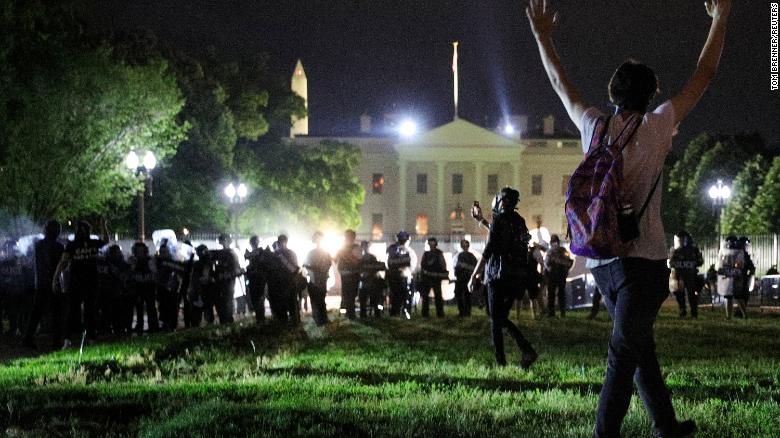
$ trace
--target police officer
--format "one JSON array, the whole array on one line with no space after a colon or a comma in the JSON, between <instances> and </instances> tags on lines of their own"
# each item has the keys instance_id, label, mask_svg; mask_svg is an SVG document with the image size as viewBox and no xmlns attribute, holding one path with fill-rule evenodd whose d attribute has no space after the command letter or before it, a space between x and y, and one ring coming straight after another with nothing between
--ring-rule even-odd
<instances>
[{"instance_id":1,"label":"police officer","mask_svg":"<svg viewBox=\"0 0 780 438\"><path fill-rule=\"evenodd\" d=\"M60 291L59 276L66 267L70 268L70 278L68 286L68 297L69 307L67 328L68 336L64 342L64 347L70 347L71 341L79 337L84 329L89 339L96 339L96 302L97 280L97 260L99 249L105 245L103 241L91 238L91 225L85 221L78 221L74 240L67 244L53 276L52 285L53 290Z\"/></svg>"},{"instance_id":2,"label":"police officer","mask_svg":"<svg viewBox=\"0 0 780 438\"><path fill-rule=\"evenodd\" d=\"M430 294L431 288L433 291L437 317L444 317L444 308L441 285L442 280L448 278L448 272L446 266L446 262L442 251L438 249L438 243L436 238L430 237L427 241L430 250L424 252L421 261L421 283L422 287L420 291L422 300L422 317L429 317Z\"/></svg>"},{"instance_id":3,"label":"police officer","mask_svg":"<svg viewBox=\"0 0 780 438\"><path fill-rule=\"evenodd\" d=\"M159 307L159 313L163 330L170 331L175 330L178 324L179 296L179 289L181 286L181 278L179 272L182 268L178 262L174 259L174 251L173 246L168 239L162 239L155 259L157 272L157 296Z\"/></svg>"},{"instance_id":4,"label":"police officer","mask_svg":"<svg viewBox=\"0 0 780 438\"><path fill-rule=\"evenodd\" d=\"M202 244L195 248L195 253L198 259L193 262L189 284L189 288L187 296L187 300L191 309L189 325L192 327L198 327L205 316L206 308L206 304L210 298L206 297L213 297L214 281L214 270L213 263L209 249L206 245ZM207 316L207 322L213 322L213 313L211 313L210 321ZM211 308L207 310L211 312Z\"/></svg>"},{"instance_id":5,"label":"police officer","mask_svg":"<svg viewBox=\"0 0 780 438\"><path fill-rule=\"evenodd\" d=\"M3 243L0 253L0 296L2 300L2 307L6 314L9 324L9 328L7 334L11 336L18 336L22 317L22 302L25 291L25 261L23 257L19 252L16 240L10 239ZM2 329L2 319L0 319L0 329Z\"/></svg>"},{"instance_id":6,"label":"police officer","mask_svg":"<svg viewBox=\"0 0 780 438\"><path fill-rule=\"evenodd\" d=\"M236 279L244 274L235 253L230 247L232 240L229 235L223 233L218 236L218 241L222 249L210 252L214 263L214 267L215 283L214 284L216 309L220 324L228 324L233 322L234 304L234 295Z\"/></svg>"},{"instance_id":7,"label":"police officer","mask_svg":"<svg viewBox=\"0 0 780 438\"><path fill-rule=\"evenodd\" d=\"M521 367L528 368L535 362L538 356L536 352L520 331L509 319L509 312L525 275L528 245L530 238L524 219L515 211L519 198L519 192L509 187L504 187L493 200L493 220L483 255L473 276L478 276L484 267L485 283L488 289L488 304L490 309L491 329L496 361L499 366L507 365L503 342L503 329L507 329L522 352ZM476 204L472 215L478 220L483 219L479 208Z\"/></svg>"},{"instance_id":8,"label":"police officer","mask_svg":"<svg viewBox=\"0 0 780 438\"><path fill-rule=\"evenodd\" d=\"M300 272L297 256L292 250L287 247L288 239L286 235L278 236L275 252L281 267L281 291L282 307L288 321L295 323L300 322L300 291L304 288L306 283Z\"/></svg>"},{"instance_id":9,"label":"police officer","mask_svg":"<svg viewBox=\"0 0 780 438\"><path fill-rule=\"evenodd\" d=\"M381 316L384 299L384 280L379 276L379 272L385 270L385 266L383 262L378 262L377 258L369 252L369 241L362 241L360 244L362 255L360 263L360 286L359 291L360 313L361 318L368 316L370 311L376 318Z\"/></svg>"},{"instance_id":10,"label":"police officer","mask_svg":"<svg viewBox=\"0 0 780 438\"><path fill-rule=\"evenodd\" d=\"M115 243L101 249L97 262L99 291L98 306L100 315L101 329L116 335L124 334L123 328L119 323L119 311L124 291L127 269L121 247Z\"/></svg>"},{"instance_id":11,"label":"police officer","mask_svg":"<svg viewBox=\"0 0 780 438\"><path fill-rule=\"evenodd\" d=\"M131 296L134 300L136 317L135 326L133 330L138 334L143 334L145 321L144 316L146 316L147 332L152 333L159 331L159 323L155 297L157 281L154 262L151 257L148 246L143 241L136 241L131 249L130 266L127 285Z\"/></svg>"},{"instance_id":12,"label":"police officer","mask_svg":"<svg viewBox=\"0 0 780 438\"><path fill-rule=\"evenodd\" d=\"M25 335L24 344L29 347L35 348L34 337L43 314L47 309L51 317L51 339L53 348L60 348L63 343L62 313L64 304L62 294L55 294L52 286L55 271L64 251L64 246L57 240L61 232L61 225L56 221L47 221L44 230L44 238L34 243L35 296L32 310Z\"/></svg>"},{"instance_id":13,"label":"police officer","mask_svg":"<svg viewBox=\"0 0 780 438\"><path fill-rule=\"evenodd\" d=\"M244 256L248 263L246 271L246 287L249 295L251 306L255 313L255 318L258 323L265 320L265 291L267 280L267 275L268 263L267 259L268 255L264 249L259 246L260 243L258 235L252 235L249 241L251 251L246 249Z\"/></svg>"},{"instance_id":14,"label":"police officer","mask_svg":"<svg viewBox=\"0 0 780 438\"><path fill-rule=\"evenodd\" d=\"M316 324L320 326L328 323L328 319L326 305L327 283L332 262L331 255L320 246L324 235L318 231L312 235L312 241L316 247L308 253L304 266L307 270L309 281L307 286L312 308L312 316Z\"/></svg>"},{"instance_id":15,"label":"police officer","mask_svg":"<svg viewBox=\"0 0 780 438\"><path fill-rule=\"evenodd\" d=\"M360 266L362 254L360 247L356 242L356 233L352 230L346 230L344 234L344 245L338 252L335 260L341 279L342 294L341 299L341 308L345 310L348 319L355 319L355 300L358 296L358 292L360 279Z\"/></svg>"},{"instance_id":16,"label":"police officer","mask_svg":"<svg viewBox=\"0 0 780 438\"><path fill-rule=\"evenodd\" d=\"M741 236L738 240L738 247L744 252L744 263L742 267L742 284L738 291L735 291L734 298L738 305L739 312L735 315L742 318L747 318L747 303L754 284L756 268L750 254L751 250L751 244L750 239L745 236Z\"/></svg>"},{"instance_id":17,"label":"police officer","mask_svg":"<svg viewBox=\"0 0 780 438\"><path fill-rule=\"evenodd\" d=\"M469 291L468 284L477 264L477 259L475 255L469 251L470 241L463 239L460 243L461 252L456 255L453 261L455 277L455 288L454 292L460 318L461 317L471 316L471 295Z\"/></svg>"},{"instance_id":18,"label":"police officer","mask_svg":"<svg viewBox=\"0 0 780 438\"><path fill-rule=\"evenodd\" d=\"M731 319L733 312L733 302L735 297L743 294L741 289L745 284L743 277L745 265L745 254L744 249L740 247L737 237L733 235L729 235L725 240L719 254L719 267L717 271L718 276L717 289L718 294L726 300L726 318Z\"/></svg>"},{"instance_id":19,"label":"police officer","mask_svg":"<svg viewBox=\"0 0 780 438\"><path fill-rule=\"evenodd\" d=\"M415 252L408 245L410 235L405 231L400 231L396 237L396 242L388 247L387 252L387 279L390 292L390 316L400 316L403 310L403 315L408 319L410 318L411 304L411 295L409 285L412 270L416 265L417 261Z\"/></svg>"},{"instance_id":20,"label":"police officer","mask_svg":"<svg viewBox=\"0 0 780 438\"><path fill-rule=\"evenodd\" d=\"M700 291L698 287L698 267L703 266L703 258L701 253L695 245L691 236L687 231L679 231L674 238L674 247L670 250L669 261L669 266L671 269L669 282L670 290L675 296L679 306L679 315L681 319L687 315L686 308L686 294L687 296L691 311L691 317L695 319L698 315L698 295Z\"/></svg>"},{"instance_id":21,"label":"police officer","mask_svg":"<svg viewBox=\"0 0 780 438\"><path fill-rule=\"evenodd\" d=\"M573 264L571 257L568 250L560 244L560 238L556 235L552 235L550 239L550 247L545 258L545 280L547 284L548 299L547 306L547 310L548 316L555 317L555 300L557 295L558 306L561 318L565 317L566 303L566 280L569 270Z\"/></svg>"}]
</instances>

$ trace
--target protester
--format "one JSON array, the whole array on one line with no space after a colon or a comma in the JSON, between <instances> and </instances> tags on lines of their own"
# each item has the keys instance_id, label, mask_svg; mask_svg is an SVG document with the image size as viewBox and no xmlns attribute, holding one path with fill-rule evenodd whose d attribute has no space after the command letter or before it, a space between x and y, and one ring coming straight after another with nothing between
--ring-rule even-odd
<instances>
[{"instance_id":1,"label":"protester","mask_svg":"<svg viewBox=\"0 0 780 438\"><path fill-rule=\"evenodd\" d=\"M427 242L430 249L424 252L421 261L421 284L420 293L422 301L422 316L425 318L429 317L430 295L430 291L433 290L437 317L444 317L444 304L442 294L441 282L449 277L443 252L438 247L438 242L436 238L430 237Z\"/></svg>"},{"instance_id":2,"label":"protester","mask_svg":"<svg viewBox=\"0 0 780 438\"><path fill-rule=\"evenodd\" d=\"M469 251L470 241L463 239L460 243L461 252L456 255L453 261L455 278L455 288L454 292L456 301L458 308L458 313L460 317L466 317L471 315L472 299L471 294L468 287L469 281L476 268L478 262L476 256Z\"/></svg>"},{"instance_id":3,"label":"protester","mask_svg":"<svg viewBox=\"0 0 780 438\"><path fill-rule=\"evenodd\" d=\"M44 238L36 242L34 246L35 297L25 336L24 343L27 347L36 348L34 338L44 312L48 312L50 316L51 346L55 349L63 346L63 329L62 325L64 301L64 295L55 293L52 284L55 280L54 275L64 250L64 246L57 240L61 232L61 225L56 221L52 220L47 222L44 228Z\"/></svg>"},{"instance_id":4,"label":"protester","mask_svg":"<svg viewBox=\"0 0 780 438\"><path fill-rule=\"evenodd\" d=\"M552 235L550 239L550 247L546 254L544 266L544 272L548 295L547 310L548 317L555 317L555 305L556 297L561 318L565 317L566 305L566 280L569 270L573 266L573 261L568 250L560 244L560 239L558 235Z\"/></svg>"},{"instance_id":5,"label":"protester","mask_svg":"<svg viewBox=\"0 0 780 438\"><path fill-rule=\"evenodd\" d=\"M509 320L509 313L524 280L528 255L528 244L530 237L524 219L515 211L519 198L519 192L509 187L505 187L496 196L493 202L493 219L484 251L473 277L479 277L484 267L484 282L487 288L492 339L495 351L496 362L500 367L507 364L504 347L503 330L506 329L515 341L522 354L521 368L529 368L539 356L514 323ZM475 219L482 220L481 211L476 211Z\"/></svg>"},{"instance_id":6,"label":"protester","mask_svg":"<svg viewBox=\"0 0 780 438\"><path fill-rule=\"evenodd\" d=\"M717 70L731 4L731 0L706 0L707 14L713 18L709 35L698 61L697 68L680 93L650 113L648 107L658 88L657 76L649 67L634 61L625 62L616 71L608 86L610 98L616 110L612 118L585 104L580 92L567 77L553 44L552 36L558 22L558 17L546 0L532 0L526 11L546 71L551 83L576 127L581 131L584 153L590 154L591 144L595 148L615 144L629 145L612 162L622 163L622 205L611 206L622 211L629 220L623 236L611 235L612 239L623 241L622 237L636 237L634 230L638 229L639 234L623 257L598 259L588 264L604 297L607 308L614 322L609 348L607 373L601 391L594 435L598 437L619 436L622 423L629 406L635 380L657 433L662 436L685 436L697 429L692 421L678 422L656 357L653 330L654 321L662 303L668 295L666 257L663 226L660 215L661 190L655 191L674 132L701 97ZM631 216L638 222L636 227L629 226ZM632 216L633 207L640 208L638 216ZM617 224L610 222L610 230L617 228ZM573 176L570 185L578 180ZM649 205L646 215L641 213Z\"/></svg>"},{"instance_id":7,"label":"protester","mask_svg":"<svg viewBox=\"0 0 780 438\"><path fill-rule=\"evenodd\" d=\"M751 257L751 243L749 238L743 236L738 239L738 245L744 254L744 263L742 266L741 279L742 283L740 287L735 290L734 298L738 305L738 312L736 316L743 318L747 318L747 306L749 295L753 288L755 280L755 274L756 268Z\"/></svg>"}]
</instances>

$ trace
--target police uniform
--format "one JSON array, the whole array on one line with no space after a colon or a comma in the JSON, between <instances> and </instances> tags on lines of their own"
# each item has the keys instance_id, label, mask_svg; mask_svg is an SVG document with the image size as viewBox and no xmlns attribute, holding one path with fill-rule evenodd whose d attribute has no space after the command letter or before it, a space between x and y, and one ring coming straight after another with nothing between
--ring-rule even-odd
<instances>
[{"instance_id":1,"label":"police uniform","mask_svg":"<svg viewBox=\"0 0 780 438\"><path fill-rule=\"evenodd\" d=\"M376 257L372 254L366 251L361 258L360 269L360 286L359 291L360 313L360 317L366 317L370 311L375 316L381 316L381 309L384 299L384 281L377 273L386 269L384 263L378 262Z\"/></svg>"},{"instance_id":2,"label":"police uniform","mask_svg":"<svg viewBox=\"0 0 780 438\"><path fill-rule=\"evenodd\" d=\"M245 253L245 258L248 262L246 277L246 285L250 300L251 305L255 313L255 318L257 322L265 321L265 290L267 281L268 259L268 255L263 248L259 247Z\"/></svg>"},{"instance_id":3,"label":"police uniform","mask_svg":"<svg viewBox=\"0 0 780 438\"><path fill-rule=\"evenodd\" d=\"M409 285L412 267L416 264L414 260L414 251L404 245L398 243L394 243L387 248L387 273L386 277L390 293L390 316L399 316L403 308L407 317L410 315L411 307L411 296Z\"/></svg>"},{"instance_id":4,"label":"police uniform","mask_svg":"<svg viewBox=\"0 0 780 438\"><path fill-rule=\"evenodd\" d=\"M289 321L294 322L300 321L300 304L299 297L300 292L305 286L305 280L301 275L296 254L291 249L279 247L276 251L280 267L281 293L281 303L283 311Z\"/></svg>"},{"instance_id":5,"label":"police uniform","mask_svg":"<svg viewBox=\"0 0 780 438\"><path fill-rule=\"evenodd\" d=\"M155 292L157 279L153 267L153 262L150 258L147 257L143 258L131 258L131 269L128 275L128 289L130 297L134 300L136 316L134 331L140 334L144 332L144 314L146 314L146 320L149 332L155 332L159 330L159 323L155 300ZM132 323L132 309L130 312L130 318L125 320L125 324Z\"/></svg>"},{"instance_id":6,"label":"police uniform","mask_svg":"<svg viewBox=\"0 0 780 438\"><path fill-rule=\"evenodd\" d=\"M327 283L332 262L331 256L324 250L320 248L315 248L307 254L307 259L304 265L307 269L309 277L308 288L312 309L312 317L317 325L323 325L327 323L328 319L325 299L327 294Z\"/></svg>"},{"instance_id":7,"label":"police uniform","mask_svg":"<svg viewBox=\"0 0 780 438\"><path fill-rule=\"evenodd\" d=\"M362 252L358 244L354 243L349 246L346 246L339 251L336 257L336 261L341 279L342 296L341 299L341 308L345 309L347 318L351 319L355 318L355 300L358 295L361 270L360 262L361 263Z\"/></svg>"},{"instance_id":8,"label":"police uniform","mask_svg":"<svg viewBox=\"0 0 780 438\"><path fill-rule=\"evenodd\" d=\"M59 348L63 345L63 330L62 323L64 302L62 294L55 294L51 288L55 271L64 251L64 246L55 239L45 238L34 243L35 296L33 307L28 324L24 341L30 346L34 346L34 337L44 311L48 308L51 318L51 327L52 347Z\"/></svg>"},{"instance_id":9,"label":"police uniform","mask_svg":"<svg viewBox=\"0 0 780 438\"><path fill-rule=\"evenodd\" d=\"M455 288L454 293L458 308L459 316L471 316L471 295L468 289L468 283L477 265L477 259L474 254L466 250L457 254L453 262L455 274Z\"/></svg>"},{"instance_id":10,"label":"police uniform","mask_svg":"<svg viewBox=\"0 0 780 438\"><path fill-rule=\"evenodd\" d=\"M236 255L232 249L226 248L220 250L210 251L214 265L214 272L215 278L214 289L215 293L214 298L214 302L219 320L220 324L228 324L233 322L234 304L234 295L236 278L243 274Z\"/></svg>"},{"instance_id":11,"label":"police uniform","mask_svg":"<svg viewBox=\"0 0 780 438\"><path fill-rule=\"evenodd\" d=\"M88 338L95 338L96 334L97 276L97 260L99 249L106 244L98 239L85 238L72 241L66 245L64 253L70 256L70 280L68 288L69 306L67 330L69 335L72 339L77 339L86 328Z\"/></svg>"},{"instance_id":12,"label":"police uniform","mask_svg":"<svg viewBox=\"0 0 780 438\"><path fill-rule=\"evenodd\" d=\"M422 317L428 317L430 301L429 292L433 289L437 317L444 317L444 308L441 285L442 280L448 278L448 272L446 268L446 262L442 251L437 248L435 248L428 251L424 252L421 261L421 283L422 287L420 291L422 302Z\"/></svg>"},{"instance_id":13,"label":"police uniform","mask_svg":"<svg viewBox=\"0 0 780 438\"><path fill-rule=\"evenodd\" d=\"M700 292L698 285L698 267L703 265L703 261L702 254L696 246L692 245L685 245L678 248L674 248L670 251L669 266L671 269L669 282L670 290L675 296L679 306L679 313L681 318L687 315L685 299L687 295L692 317L696 318L698 314L697 308L698 304L698 295Z\"/></svg>"}]
</instances>

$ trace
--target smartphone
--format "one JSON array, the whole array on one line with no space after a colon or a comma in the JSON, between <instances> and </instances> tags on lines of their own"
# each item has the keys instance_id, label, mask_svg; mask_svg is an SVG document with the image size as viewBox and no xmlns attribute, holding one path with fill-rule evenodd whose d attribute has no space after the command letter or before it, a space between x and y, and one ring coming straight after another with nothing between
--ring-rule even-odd
<instances>
[{"instance_id":1,"label":"smartphone","mask_svg":"<svg viewBox=\"0 0 780 438\"><path fill-rule=\"evenodd\" d=\"M473 218L478 219L481 217L481 208L479 203L476 199L473 203L472 209L471 210L471 214Z\"/></svg>"}]
</instances>

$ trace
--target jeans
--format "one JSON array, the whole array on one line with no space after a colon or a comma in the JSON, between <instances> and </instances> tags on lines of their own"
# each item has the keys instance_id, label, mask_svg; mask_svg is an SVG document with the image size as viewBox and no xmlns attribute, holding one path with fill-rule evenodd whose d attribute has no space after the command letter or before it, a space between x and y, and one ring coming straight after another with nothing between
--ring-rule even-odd
<instances>
[{"instance_id":1,"label":"jeans","mask_svg":"<svg viewBox=\"0 0 780 438\"><path fill-rule=\"evenodd\" d=\"M664 260L652 260L637 258L621 258L609 264L591 269L592 273L601 292L608 312L614 324L609 344L606 376L600 395L594 437L619 437L622 422L628 409L633 390L633 381L637 386L639 395L656 429L661 432L674 430L677 423L669 392L664 382L656 355L653 328L660 307L668 295L668 285L669 271Z\"/></svg>"},{"instance_id":2,"label":"jeans","mask_svg":"<svg viewBox=\"0 0 780 438\"><path fill-rule=\"evenodd\" d=\"M535 353L534 349L522 334L515 324L509 320L509 314L516 297L516 290L519 286L517 284L495 281L487 284L488 296L488 305L490 316L492 340L494 345L496 361L500 365L506 365L506 359L504 347L503 329L506 329L512 337L523 354L531 354Z\"/></svg>"}]
</instances>

